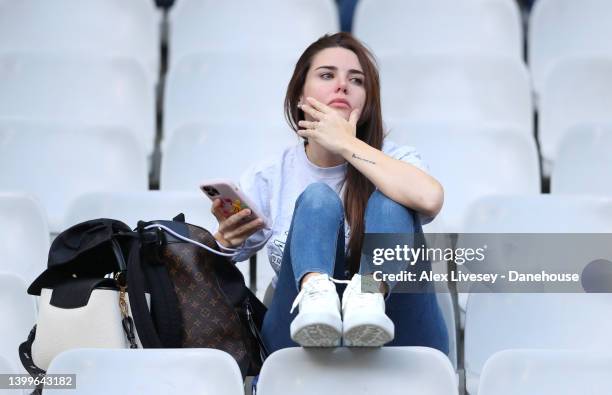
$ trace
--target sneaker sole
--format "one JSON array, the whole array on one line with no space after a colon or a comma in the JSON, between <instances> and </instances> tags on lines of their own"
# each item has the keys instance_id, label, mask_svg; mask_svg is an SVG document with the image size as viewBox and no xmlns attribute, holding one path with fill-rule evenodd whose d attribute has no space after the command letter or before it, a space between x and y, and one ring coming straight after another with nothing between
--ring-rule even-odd
<instances>
[{"instance_id":1,"label":"sneaker sole","mask_svg":"<svg viewBox=\"0 0 612 395\"><path fill-rule=\"evenodd\" d=\"M390 330L379 325L369 324L358 325L344 332L344 345L347 347L381 347L392 340L394 336L393 323L391 322Z\"/></svg>"},{"instance_id":2,"label":"sneaker sole","mask_svg":"<svg viewBox=\"0 0 612 395\"><path fill-rule=\"evenodd\" d=\"M333 327L322 324L315 324L303 328L295 333L291 338L302 347L336 347L340 346L341 338L341 333Z\"/></svg>"},{"instance_id":3,"label":"sneaker sole","mask_svg":"<svg viewBox=\"0 0 612 395\"><path fill-rule=\"evenodd\" d=\"M304 347L335 347L340 346L342 335L342 320L338 317L333 317L317 314L318 321L314 321L309 315L298 315L291 324L290 329L292 340Z\"/></svg>"}]
</instances>

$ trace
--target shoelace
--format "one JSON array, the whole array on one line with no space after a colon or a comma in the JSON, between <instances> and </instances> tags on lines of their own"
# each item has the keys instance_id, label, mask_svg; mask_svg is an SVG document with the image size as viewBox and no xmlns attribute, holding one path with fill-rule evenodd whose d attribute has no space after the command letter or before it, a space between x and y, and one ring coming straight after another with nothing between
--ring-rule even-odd
<instances>
[{"instance_id":1,"label":"shoelace","mask_svg":"<svg viewBox=\"0 0 612 395\"><path fill-rule=\"evenodd\" d=\"M312 281L325 281L329 280L334 283L341 284L350 284L350 280L338 280L328 276L329 275L322 275L311 279L304 285L296 297L291 307L290 314L294 311L306 294L312 297L317 295L322 296L324 292L320 292L319 288L315 293L314 287L314 283L311 284Z\"/></svg>"}]
</instances>

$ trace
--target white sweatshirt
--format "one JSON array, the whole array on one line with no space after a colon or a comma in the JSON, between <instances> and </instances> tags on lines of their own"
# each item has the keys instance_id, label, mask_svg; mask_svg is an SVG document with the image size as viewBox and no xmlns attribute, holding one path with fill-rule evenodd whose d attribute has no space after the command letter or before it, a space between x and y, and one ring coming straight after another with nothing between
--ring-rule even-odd
<instances>
[{"instance_id":1,"label":"white sweatshirt","mask_svg":"<svg viewBox=\"0 0 612 395\"><path fill-rule=\"evenodd\" d=\"M277 277L279 273L285 244L291 223L296 200L308 185L317 182L323 182L331 187L342 198L341 190L345 175L347 164L326 168L319 167L310 162L305 153L304 144L301 142L285 149L281 157L253 166L242 175L239 184L240 189L249 197L258 210L266 219L269 229L260 230L247 239L238 251L238 255L232 259L237 262L246 260L256 253L258 249L263 247L264 240L268 240L266 245L269 261L276 274L272 285L276 285ZM416 166L421 170L428 171L427 167L416 150L412 147L398 145L385 139L383 144L382 151L393 158L398 159ZM345 222L345 231L346 247L350 234L350 230ZM420 217L422 223L430 222L433 218Z\"/></svg>"}]
</instances>

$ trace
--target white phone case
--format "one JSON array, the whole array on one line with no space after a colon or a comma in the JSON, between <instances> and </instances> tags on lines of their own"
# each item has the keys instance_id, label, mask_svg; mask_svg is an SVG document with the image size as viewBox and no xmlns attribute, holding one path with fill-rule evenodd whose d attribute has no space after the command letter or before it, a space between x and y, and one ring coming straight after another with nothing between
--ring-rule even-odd
<instances>
[{"instance_id":1,"label":"white phone case","mask_svg":"<svg viewBox=\"0 0 612 395\"><path fill-rule=\"evenodd\" d=\"M222 205L221 207L224 215L228 217L242 210L247 208L251 210L251 215L247 217L248 222L259 217L265 222L266 218L258 212L258 210L245 194L240 191L238 187L228 180L220 179L218 180L211 180L202 184L200 188L204 193L212 202L216 199L221 199Z\"/></svg>"}]
</instances>

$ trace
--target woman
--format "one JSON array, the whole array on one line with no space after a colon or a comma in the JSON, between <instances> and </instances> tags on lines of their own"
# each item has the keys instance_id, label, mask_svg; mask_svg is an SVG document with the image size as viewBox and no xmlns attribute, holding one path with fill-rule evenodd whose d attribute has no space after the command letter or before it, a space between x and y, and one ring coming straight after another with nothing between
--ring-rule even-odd
<instances>
[{"instance_id":1,"label":"woman","mask_svg":"<svg viewBox=\"0 0 612 395\"><path fill-rule=\"evenodd\" d=\"M264 229L262 220L243 221L251 212L247 209L225 219L219 209L220 201L214 202L212 210L220 224L215 236L220 245L239 249L235 261L247 260L266 241L270 261L277 275L273 282L274 296L263 323L262 335L269 351L300 345L308 347L354 346L415 345L434 347L446 353L448 346L447 334L434 294L392 293L395 284L374 281L369 265L359 259L365 233L421 233L421 218L430 219L438 213L443 203L443 189L435 179L427 174L419 156L414 149L384 141L378 73L372 56L363 45L346 32L320 38L307 48L298 61L288 87L285 102L285 113L289 123L304 142L285 150L280 160L250 169L241 179L240 186L267 218L271 227ZM334 282L349 278L347 289L338 291ZM381 292L361 292L361 283Z\"/></svg>"}]
</instances>

